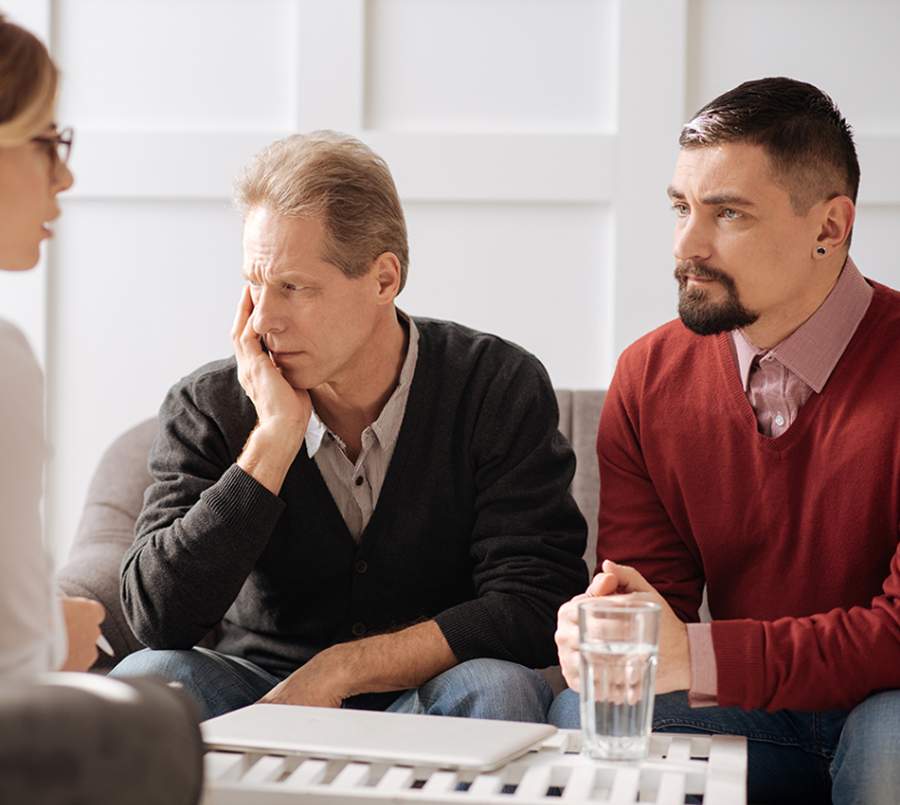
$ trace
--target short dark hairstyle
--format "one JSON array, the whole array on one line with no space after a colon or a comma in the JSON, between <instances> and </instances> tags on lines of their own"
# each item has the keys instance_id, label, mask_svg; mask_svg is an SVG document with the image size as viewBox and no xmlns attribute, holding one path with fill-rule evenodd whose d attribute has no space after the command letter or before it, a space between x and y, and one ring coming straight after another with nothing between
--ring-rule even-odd
<instances>
[{"instance_id":1,"label":"short dark hairstyle","mask_svg":"<svg viewBox=\"0 0 900 805\"><path fill-rule=\"evenodd\" d=\"M805 214L814 203L844 194L856 202L860 176L859 165L851 129L831 98L813 85L785 77L771 77L746 82L721 95L700 109L682 129L678 143L684 148L704 147L733 142L742 142L761 146L769 156L776 178L790 193L792 206L797 214Z\"/></svg>"}]
</instances>

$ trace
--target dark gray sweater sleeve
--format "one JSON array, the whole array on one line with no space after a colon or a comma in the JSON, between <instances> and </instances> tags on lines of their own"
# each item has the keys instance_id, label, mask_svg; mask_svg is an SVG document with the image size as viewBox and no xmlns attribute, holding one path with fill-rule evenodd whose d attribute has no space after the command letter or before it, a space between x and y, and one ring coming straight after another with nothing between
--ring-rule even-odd
<instances>
[{"instance_id":1,"label":"dark gray sweater sleeve","mask_svg":"<svg viewBox=\"0 0 900 805\"><path fill-rule=\"evenodd\" d=\"M191 648L219 623L237 595L266 545L285 504L233 462L256 419L251 405L233 379L234 369L223 369L198 372L177 384L169 393L159 412L160 432L150 454L149 467L153 480L145 495L144 507L136 525L136 539L123 560L121 582L122 610L137 638L149 648ZM228 412L215 419L209 414L217 397L216 410Z\"/></svg>"},{"instance_id":2,"label":"dark gray sweater sleeve","mask_svg":"<svg viewBox=\"0 0 900 805\"><path fill-rule=\"evenodd\" d=\"M575 471L575 454L558 430L558 409L555 394L543 366L533 357L523 352L504 362L492 379L481 404L470 446L476 487L475 518L470 551L474 566L473 579L477 597L440 613L435 619L459 662L480 657L497 657L536 668L557 663L554 635L558 607L587 587L587 570L582 558L586 543L586 524L568 489Z\"/></svg>"}]
</instances>

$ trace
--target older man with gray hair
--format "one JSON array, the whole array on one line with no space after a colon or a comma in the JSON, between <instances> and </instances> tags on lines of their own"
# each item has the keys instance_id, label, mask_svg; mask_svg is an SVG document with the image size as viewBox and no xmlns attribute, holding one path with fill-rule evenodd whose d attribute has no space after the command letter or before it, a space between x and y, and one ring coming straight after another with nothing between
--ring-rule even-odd
<instances>
[{"instance_id":1,"label":"older man with gray hair","mask_svg":"<svg viewBox=\"0 0 900 805\"><path fill-rule=\"evenodd\" d=\"M449 322L414 318L394 307L407 278L408 248L403 212L386 163L358 140L326 131L277 141L254 159L237 183L237 200L243 214L244 287L232 329L235 357L205 365L175 385L160 409L160 434L150 457L153 482L122 570L122 605L135 634L149 649L124 659L115 675L156 674L181 682L210 717L258 701L532 721L543 721L552 696L544 679L531 669L554 663L555 610L586 585L584 521L568 491L576 460L559 431L555 396L544 368L531 354L499 338ZM196 644L220 622L221 636L213 651Z\"/></svg>"}]
</instances>

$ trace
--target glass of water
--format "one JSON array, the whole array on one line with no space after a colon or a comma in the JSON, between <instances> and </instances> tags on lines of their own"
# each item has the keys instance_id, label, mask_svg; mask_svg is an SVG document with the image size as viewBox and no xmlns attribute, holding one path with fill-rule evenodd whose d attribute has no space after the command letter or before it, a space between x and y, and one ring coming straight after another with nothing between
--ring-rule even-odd
<instances>
[{"instance_id":1,"label":"glass of water","mask_svg":"<svg viewBox=\"0 0 900 805\"><path fill-rule=\"evenodd\" d=\"M579 639L581 682L581 718L584 752L595 758L610 759L640 759L647 756L651 731L657 661L659 626L661 607L656 603L623 596L609 596L583 602L579 605Z\"/></svg>"}]
</instances>

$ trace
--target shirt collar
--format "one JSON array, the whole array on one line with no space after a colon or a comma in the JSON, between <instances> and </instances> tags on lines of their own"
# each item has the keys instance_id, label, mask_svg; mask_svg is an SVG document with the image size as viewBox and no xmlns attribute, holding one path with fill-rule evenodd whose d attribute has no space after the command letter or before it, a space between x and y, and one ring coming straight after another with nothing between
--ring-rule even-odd
<instances>
[{"instance_id":1,"label":"shirt collar","mask_svg":"<svg viewBox=\"0 0 900 805\"><path fill-rule=\"evenodd\" d=\"M409 386L413 378L417 361L419 334L417 326L411 317L397 308L398 318L405 324L408 330L409 343L396 388L382 410L375 422L369 427L383 446L390 441L392 431L399 431L399 423L395 423L396 408L404 408ZM330 436L343 447L343 443L337 435L330 432L313 407L305 435L305 443L308 456L312 459L321 447L326 436Z\"/></svg>"},{"instance_id":2,"label":"shirt collar","mask_svg":"<svg viewBox=\"0 0 900 805\"><path fill-rule=\"evenodd\" d=\"M745 393L749 388L749 377L752 366L753 359L764 351L758 349L747 339L742 330L736 329L731 331L732 340L737 356L740 377Z\"/></svg>"},{"instance_id":3,"label":"shirt collar","mask_svg":"<svg viewBox=\"0 0 900 805\"><path fill-rule=\"evenodd\" d=\"M770 352L781 364L796 375L817 393L821 392L865 314L872 298L873 290L849 256L835 285L819 308L793 333L769 350L761 350L755 347L739 329L731 332L738 360L740 375L745 391L749 388L749 376L754 357Z\"/></svg>"},{"instance_id":4,"label":"shirt collar","mask_svg":"<svg viewBox=\"0 0 900 805\"><path fill-rule=\"evenodd\" d=\"M398 317L407 324L408 334L408 343L406 356L399 376L397 386L376 420L370 427L382 446L394 441L402 423L402 418L417 363L419 335L418 329L414 321L404 312L398 309Z\"/></svg>"}]
</instances>

